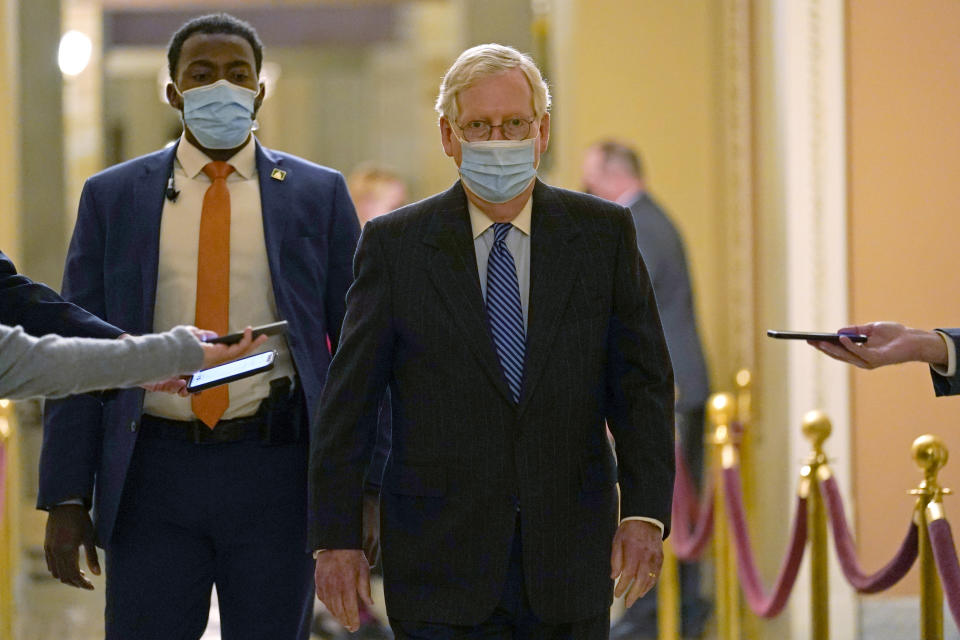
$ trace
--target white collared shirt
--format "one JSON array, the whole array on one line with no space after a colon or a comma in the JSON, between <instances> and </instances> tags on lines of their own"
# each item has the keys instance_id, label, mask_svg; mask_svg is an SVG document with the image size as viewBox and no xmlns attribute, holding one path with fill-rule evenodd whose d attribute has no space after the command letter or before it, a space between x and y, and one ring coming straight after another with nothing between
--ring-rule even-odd
<instances>
[{"instance_id":1,"label":"white collared shirt","mask_svg":"<svg viewBox=\"0 0 960 640\"><path fill-rule=\"evenodd\" d=\"M532 213L532 195L514 220L510 221L513 226L508 232L505 242L513 258L517 273L525 331L528 323L529 307L530 262L530 237ZM472 230L479 277L483 299L486 300L487 275L487 263L495 240L493 228L494 222L472 202L468 200L468 208Z\"/></svg>"},{"instance_id":2,"label":"white collared shirt","mask_svg":"<svg viewBox=\"0 0 960 640\"><path fill-rule=\"evenodd\" d=\"M198 241L203 198L212 181L201 170L211 159L181 136L174 164L175 184L180 193L175 202L165 199L161 221L156 299L153 331L164 331L178 325L195 323ZM252 137L228 162L235 169L227 178L231 207L229 332L242 331L247 325L254 326L279 321L267 256L254 141ZM286 340L283 336L274 336L256 351L276 350L278 354L274 370L229 383L230 404L222 419L228 419L252 415L270 391L269 381L282 377L293 378L294 368ZM175 420L192 420L191 400L174 394L147 392L143 409L144 413Z\"/></svg>"}]
</instances>

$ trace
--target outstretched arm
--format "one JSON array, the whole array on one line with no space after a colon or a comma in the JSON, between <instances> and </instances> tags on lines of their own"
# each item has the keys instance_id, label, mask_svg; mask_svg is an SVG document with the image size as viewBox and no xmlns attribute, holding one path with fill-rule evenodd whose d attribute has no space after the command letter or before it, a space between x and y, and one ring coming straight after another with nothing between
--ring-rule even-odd
<instances>
[{"instance_id":1,"label":"outstretched arm","mask_svg":"<svg viewBox=\"0 0 960 640\"><path fill-rule=\"evenodd\" d=\"M867 324L840 328L839 334L849 333L862 334L868 337L867 342L860 344L853 343L849 338L841 335L839 345L821 341L808 341L811 345L832 358L866 369L872 369L883 366L915 361L937 366L946 366L949 356L947 343L938 332L912 328L894 322L875 322Z\"/></svg>"}]
</instances>

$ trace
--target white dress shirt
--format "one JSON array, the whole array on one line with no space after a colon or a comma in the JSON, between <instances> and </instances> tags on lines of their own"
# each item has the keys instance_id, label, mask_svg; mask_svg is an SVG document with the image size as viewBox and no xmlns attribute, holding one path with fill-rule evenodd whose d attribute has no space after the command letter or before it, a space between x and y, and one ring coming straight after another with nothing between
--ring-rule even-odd
<instances>
[{"instance_id":1,"label":"white dress shirt","mask_svg":"<svg viewBox=\"0 0 960 640\"><path fill-rule=\"evenodd\" d=\"M203 199L211 181L201 169L212 160L181 136L174 165L175 184L180 193L175 202L165 199L161 221L157 287L153 331L164 331L178 325L195 324L198 241ZM247 325L254 326L279 321L267 256L254 141L252 137L228 162L235 170L226 178L230 196L230 275L229 332L242 331ZM222 419L251 416L270 392L270 380L294 376L294 368L286 340L283 336L273 336L256 351L276 350L278 354L273 370L229 383L230 404ZM144 413L175 420L192 420L191 398L167 393L147 392L144 402Z\"/></svg>"}]
</instances>

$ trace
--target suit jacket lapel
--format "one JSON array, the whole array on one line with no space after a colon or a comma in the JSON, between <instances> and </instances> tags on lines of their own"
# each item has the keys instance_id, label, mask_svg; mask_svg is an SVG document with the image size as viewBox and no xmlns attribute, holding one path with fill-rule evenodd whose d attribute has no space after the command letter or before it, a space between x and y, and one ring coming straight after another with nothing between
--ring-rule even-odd
<instances>
[{"instance_id":1,"label":"suit jacket lapel","mask_svg":"<svg viewBox=\"0 0 960 640\"><path fill-rule=\"evenodd\" d=\"M512 403L512 397L501 369L488 328L476 262L476 258L466 198L462 187L458 181L454 186L442 195L427 225L423 240L427 244L437 249L430 264L430 276L463 334L464 340L472 350L493 383L505 398Z\"/></svg>"},{"instance_id":2,"label":"suit jacket lapel","mask_svg":"<svg viewBox=\"0 0 960 640\"><path fill-rule=\"evenodd\" d=\"M553 190L538 180L533 193L531 241L530 290L524 381L519 410L523 412L540 378L560 321L579 272L582 252L571 246L571 241L579 235L580 230Z\"/></svg>"},{"instance_id":3,"label":"suit jacket lapel","mask_svg":"<svg viewBox=\"0 0 960 640\"><path fill-rule=\"evenodd\" d=\"M259 184L265 242L275 299L279 309L284 298L278 284L283 279L278 275L282 273L282 252L284 233L288 218L289 187L288 182L296 179L294 172L282 167L283 161L282 157L277 156L257 142L256 151L256 162ZM282 179L272 177L275 168L283 170Z\"/></svg>"},{"instance_id":4,"label":"suit jacket lapel","mask_svg":"<svg viewBox=\"0 0 960 640\"><path fill-rule=\"evenodd\" d=\"M165 191L167 182L172 171L177 145L150 157L144 164L143 169L134 186L134 201L131 208L131 215L136 245L138 249L141 285L140 292L124 292L124 295L139 293L142 297L140 304L134 304L127 299L124 304L125 308L141 310L142 314L137 323L135 329L144 332L152 332L155 306L158 272L160 231L162 214L165 202Z\"/></svg>"}]
</instances>

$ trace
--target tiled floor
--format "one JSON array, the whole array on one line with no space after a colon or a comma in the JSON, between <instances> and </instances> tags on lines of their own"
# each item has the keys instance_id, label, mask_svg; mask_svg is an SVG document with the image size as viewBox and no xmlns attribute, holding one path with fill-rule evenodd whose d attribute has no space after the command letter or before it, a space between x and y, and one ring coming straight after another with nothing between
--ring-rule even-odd
<instances>
[{"instance_id":1,"label":"tiled floor","mask_svg":"<svg viewBox=\"0 0 960 640\"><path fill-rule=\"evenodd\" d=\"M41 554L37 551L24 558L23 569L18 584L18 600L20 605L17 640L100 640L103 636L104 578L92 577L96 589L92 592L66 587L48 576ZM868 597L861 600L861 625L860 640L901 640L919 637L918 598L890 598ZM219 616L214 595L208 627L201 640L220 640ZM946 609L944 615L944 640L960 640L960 633ZM374 595L378 604L383 602L381 592Z\"/></svg>"}]
</instances>

